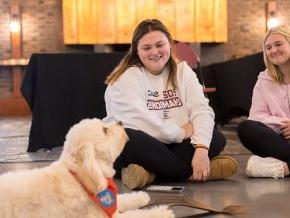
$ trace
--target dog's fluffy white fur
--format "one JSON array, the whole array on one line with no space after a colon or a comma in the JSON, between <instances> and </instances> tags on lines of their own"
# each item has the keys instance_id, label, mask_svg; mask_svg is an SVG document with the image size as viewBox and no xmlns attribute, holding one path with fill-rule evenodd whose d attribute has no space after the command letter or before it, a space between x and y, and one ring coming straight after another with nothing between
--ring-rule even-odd
<instances>
[{"instance_id":1,"label":"dog's fluffy white fur","mask_svg":"<svg viewBox=\"0 0 290 218\"><path fill-rule=\"evenodd\" d=\"M75 172L86 188L95 194L107 188L107 178L112 178L115 172L113 168L113 163L122 150L125 144L128 139L123 127L117 124L105 127L102 121L98 119L85 119L73 126L68 133L65 141L63 151L59 160L44 168L7 173L0 176L0 218L42 218L51 217L72 218L87 218L108 217L106 213L95 203L90 199L80 183L69 171ZM174 217L173 212L165 206L161 206L148 209L137 209L147 204L150 200L149 195L144 192L132 192L134 193L119 194L117 199L117 211L112 217L126 217L151 218Z\"/></svg>"}]
</instances>

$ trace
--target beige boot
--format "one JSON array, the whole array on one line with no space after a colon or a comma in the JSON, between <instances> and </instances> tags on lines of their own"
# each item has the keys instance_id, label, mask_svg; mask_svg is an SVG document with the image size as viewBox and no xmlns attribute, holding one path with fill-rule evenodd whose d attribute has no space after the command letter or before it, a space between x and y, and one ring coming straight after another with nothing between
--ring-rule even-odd
<instances>
[{"instance_id":1,"label":"beige boot","mask_svg":"<svg viewBox=\"0 0 290 218\"><path fill-rule=\"evenodd\" d=\"M237 171L237 164L236 160L228 156L217 156L210 160L210 174L207 180L213 180L224 179L228 177L233 176Z\"/></svg>"},{"instance_id":2,"label":"beige boot","mask_svg":"<svg viewBox=\"0 0 290 218\"><path fill-rule=\"evenodd\" d=\"M155 177L155 175L147 171L142 167L136 164L131 164L121 170L121 177L122 183L130 189L143 188L145 185L150 184L154 181Z\"/></svg>"}]
</instances>

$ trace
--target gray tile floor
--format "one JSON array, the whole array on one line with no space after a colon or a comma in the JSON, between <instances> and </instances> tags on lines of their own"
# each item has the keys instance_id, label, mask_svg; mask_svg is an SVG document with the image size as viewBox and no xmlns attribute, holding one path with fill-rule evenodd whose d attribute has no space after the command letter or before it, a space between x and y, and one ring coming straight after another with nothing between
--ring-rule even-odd
<instances>
[{"instance_id":1,"label":"gray tile floor","mask_svg":"<svg viewBox=\"0 0 290 218\"><path fill-rule=\"evenodd\" d=\"M211 181L203 183L195 183L191 182L185 183L174 183L174 185L182 185L186 187L181 195L188 197L192 199L206 204L215 209L221 209L229 205L243 205L245 208L245 213L235 217L243 217L283 218L290 217L290 178L279 179L264 178L247 178L244 174L246 163L250 153L239 144L235 132L235 123L233 123L221 128L227 138L227 145L223 153L235 157L239 164L239 168L237 174L229 179L217 181ZM27 144L30 121L28 116L23 118L0 118L0 157L7 154L14 157L11 162L0 161L0 174L13 170L28 169L45 166L51 163L51 161L44 162L45 158L40 161L37 158L28 156L24 157L20 155L26 155L25 151ZM174 207L174 211L177 217L217 217L215 218L231 217L228 215L201 215L205 211L191 209L183 207ZM150 193L152 200L169 195L162 193ZM128 192L129 190L125 187L117 180L119 192Z\"/></svg>"}]
</instances>

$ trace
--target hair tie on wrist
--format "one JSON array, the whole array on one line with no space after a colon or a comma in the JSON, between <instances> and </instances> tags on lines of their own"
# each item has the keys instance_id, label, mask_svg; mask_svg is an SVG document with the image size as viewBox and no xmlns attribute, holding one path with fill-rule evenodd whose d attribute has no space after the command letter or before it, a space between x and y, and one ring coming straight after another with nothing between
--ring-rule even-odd
<instances>
[{"instance_id":1,"label":"hair tie on wrist","mask_svg":"<svg viewBox=\"0 0 290 218\"><path fill-rule=\"evenodd\" d=\"M194 147L195 149L200 148L207 150L208 150L210 149L206 146L202 145L194 145Z\"/></svg>"}]
</instances>

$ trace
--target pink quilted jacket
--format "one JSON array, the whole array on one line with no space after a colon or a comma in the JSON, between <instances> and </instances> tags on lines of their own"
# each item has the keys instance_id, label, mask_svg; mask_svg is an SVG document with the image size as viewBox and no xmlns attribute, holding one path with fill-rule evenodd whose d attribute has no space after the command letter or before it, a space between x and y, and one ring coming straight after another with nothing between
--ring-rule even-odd
<instances>
[{"instance_id":1,"label":"pink quilted jacket","mask_svg":"<svg viewBox=\"0 0 290 218\"><path fill-rule=\"evenodd\" d=\"M290 120L290 84L280 84L272 79L269 75L267 69L259 74L259 76L253 92L252 103L248 120L254 120L259 121L265 124L277 132L279 132L279 127L282 120Z\"/></svg>"}]
</instances>

